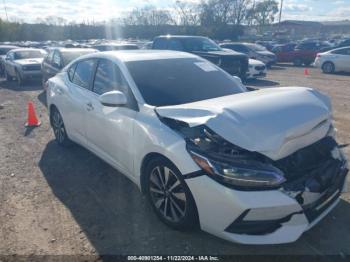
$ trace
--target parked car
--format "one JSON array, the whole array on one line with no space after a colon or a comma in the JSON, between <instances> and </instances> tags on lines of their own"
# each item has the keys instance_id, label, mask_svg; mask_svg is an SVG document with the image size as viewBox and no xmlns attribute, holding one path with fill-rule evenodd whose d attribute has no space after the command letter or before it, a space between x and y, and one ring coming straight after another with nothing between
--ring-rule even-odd
<instances>
[{"instance_id":1,"label":"parked car","mask_svg":"<svg viewBox=\"0 0 350 262\"><path fill-rule=\"evenodd\" d=\"M44 59L41 66L42 78L42 86L45 87L47 80L52 77L56 75L63 68L73 60L83 55L90 54L90 53L99 52L95 49L83 48L61 48L50 48L47 55Z\"/></svg>"},{"instance_id":2,"label":"parked car","mask_svg":"<svg viewBox=\"0 0 350 262\"><path fill-rule=\"evenodd\" d=\"M226 48L248 55L249 58L261 61L269 67L276 63L276 55L269 51L264 47L260 45L256 44L248 43L235 43L231 42L233 43L224 43L220 45L222 48Z\"/></svg>"},{"instance_id":3,"label":"parked car","mask_svg":"<svg viewBox=\"0 0 350 262\"><path fill-rule=\"evenodd\" d=\"M308 66L311 65L314 61L318 52L322 49L328 47L325 45L323 45L318 42L304 42L294 46L292 45L285 45L281 47L279 46L275 47L273 50L277 57L277 62L288 63L292 63L296 66L300 66L304 65Z\"/></svg>"},{"instance_id":4,"label":"parked car","mask_svg":"<svg viewBox=\"0 0 350 262\"><path fill-rule=\"evenodd\" d=\"M122 44L110 43L106 43L108 44L103 44L93 45L92 47L100 51L106 51L123 50L136 50L140 48L135 44L127 44L129 43Z\"/></svg>"},{"instance_id":5,"label":"parked car","mask_svg":"<svg viewBox=\"0 0 350 262\"><path fill-rule=\"evenodd\" d=\"M314 63L316 67L321 68L324 73L331 73L344 71L345 72L350 72L350 46L348 47L335 49L327 52L317 54L317 56Z\"/></svg>"},{"instance_id":6,"label":"parked car","mask_svg":"<svg viewBox=\"0 0 350 262\"><path fill-rule=\"evenodd\" d=\"M37 79L41 78L41 64L46 53L43 49L29 48L20 48L18 49L14 49L8 52L5 59L5 74L7 81L12 81L15 77L19 86L25 81L29 79Z\"/></svg>"},{"instance_id":7,"label":"parked car","mask_svg":"<svg viewBox=\"0 0 350 262\"><path fill-rule=\"evenodd\" d=\"M247 79L253 79L262 78L266 77L267 72L267 68L265 64L262 62L258 60L253 59L249 59L249 67Z\"/></svg>"},{"instance_id":8,"label":"parked car","mask_svg":"<svg viewBox=\"0 0 350 262\"><path fill-rule=\"evenodd\" d=\"M85 147L127 176L145 193L151 205L162 222L176 229L193 228L198 223L203 230L230 241L253 244L270 244L292 242L317 223L338 204L348 171L345 157L334 137L330 99L312 88L292 87L259 90L248 92L237 77L232 77L217 66L204 59L189 53L157 50L142 50L95 53L78 58L48 82L47 98L50 120L58 145L67 146L73 141Z\"/></svg>"},{"instance_id":9,"label":"parked car","mask_svg":"<svg viewBox=\"0 0 350 262\"><path fill-rule=\"evenodd\" d=\"M6 55L8 51L18 48L19 48L19 47L11 45L0 45L0 76L2 76L4 75L4 71L5 67L4 67Z\"/></svg>"},{"instance_id":10,"label":"parked car","mask_svg":"<svg viewBox=\"0 0 350 262\"><path fill-rule=\"evenodd\" d=\"M350 45L350 38L348 39L346 39L340 42L338 46L337 45L338 48L343 47L349 47Z\"/></svg>"},{"instance_id":11,"label":"parked car","mask_svg":"<svg viewBox=\"0 0 350 262\"><path fill-rule=\"evenodd\" d=\"M195 36L188 36L169 35L165 36L160 36L155 38L152 45L152 49L164 50L168 50L183 51L198 55L204 58L217 65L223 69L227 72L232 75L237 76L244 80L248 69L248 57L244 54L231 51L229 52L223 49L213 41L207 37Z\"/></svg>"}]
</instances>

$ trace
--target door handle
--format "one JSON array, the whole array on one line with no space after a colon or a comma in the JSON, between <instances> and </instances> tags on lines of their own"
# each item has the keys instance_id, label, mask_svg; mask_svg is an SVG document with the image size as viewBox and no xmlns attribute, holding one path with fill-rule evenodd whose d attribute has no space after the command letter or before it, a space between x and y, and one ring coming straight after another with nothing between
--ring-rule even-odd
<instances>
[{"instance_id":1,"label":"door handle","mask_svg":"<svg viewBox=\"0 0 350 262\"><path fill-rule=\"evenodd\" d=\"M87 111L91 111L95 109L94 108L91 102L88 102L86 105Z\"/></svg>"}]
</instances>

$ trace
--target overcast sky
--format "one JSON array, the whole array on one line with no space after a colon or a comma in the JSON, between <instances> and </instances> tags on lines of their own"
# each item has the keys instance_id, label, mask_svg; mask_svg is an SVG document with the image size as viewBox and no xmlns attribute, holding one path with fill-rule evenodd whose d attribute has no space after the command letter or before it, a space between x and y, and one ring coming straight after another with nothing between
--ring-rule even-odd
<instances>
[{"instance_id":1,"label":"overcast sky","mask_svg":"<svg viewBox=\"0 0 350 262\"><path fill-rule=\"evenodd\" d=\"M57 16L62 17L69 21L74 21L79 22L88 20L101 21L105 21L110 19L119 17L128 11L136 7L142 7L146 5L152 5L158 8L167 8L171 9L174 4L175 0L150 0L142 1L132 0L4 0L4 4L0 0L0 17L6 20L5 10L5 6L10 20L15 21L35 22L39 19L49 16ZM312 20L318 20L322 21L329 20L339 20L350 19L350 0L284 0L283 19ZM192 2L198 2L201 0L186 0Z\"/></svg>"}]
</instances>

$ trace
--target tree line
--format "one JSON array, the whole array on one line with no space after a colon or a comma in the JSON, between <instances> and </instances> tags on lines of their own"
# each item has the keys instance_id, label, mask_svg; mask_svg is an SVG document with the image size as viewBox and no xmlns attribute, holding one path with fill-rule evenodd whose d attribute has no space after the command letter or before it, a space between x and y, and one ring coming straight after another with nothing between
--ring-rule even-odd
<instances>
[{"instance_id":1,"label":"tree line","mask_svg":"<svg viewBox=\"0 0 350 262\"><path fill-rule=\"evenodd\" d=\"M177 0L172 9L159 9L153 6L148 6L140 8L136 8L120 17L109 21L97 23L93 21L86 21L82 23L67 22L64 18L58 17L47 17L34 24L11 22L0 20L0 41L19 41L27 40L34 41L71 39L73 40L97 38L105 38L109 39L124 38L139 38L148 39L161 34L180 34L205 35L217 39L236 39L243 34L243 26L265 26L274 22L275 17L278 12L278 2L274 0L254 1L256 0L203 0L197 4L181 0Z\"/></svg>"}]
</instances>

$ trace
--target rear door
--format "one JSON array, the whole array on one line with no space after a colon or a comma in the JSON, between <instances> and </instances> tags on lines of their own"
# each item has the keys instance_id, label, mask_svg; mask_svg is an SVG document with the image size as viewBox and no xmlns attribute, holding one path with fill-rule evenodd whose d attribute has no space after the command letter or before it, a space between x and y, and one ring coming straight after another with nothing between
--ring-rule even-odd
<instances>
[{"instance_id":1,"label":"rear door","mask_svg":"<svg viewBox=\"0 0 350 262\"><path fill-rule=\"evenodd\" d=\"M334 63L337 71L338 70L350 71L350 48L345 48L347 49L343 49L336 51L334 51Z\"/></svg>"},{"instance_id":2,"label":"rear door","mask_svg":"<svg viewBox=\"0 0 350 262\"><path fill-rule=\"evenodd\" d=\"M92 109L88 111L86 124L87 126L87 136L90 149L99 155L108 162L116 167L125 174L132 174L133 162L133 155L134 149L132 145L134 121L137 113L137 104L131 90L120 69L116 63L107 59L99 59L96 67L96 71L93 83L92 90L89 94L89 102L92 105ZM122 91L127 96L127 105L118 107L110 107L102 105L99 101L99 96L105 93L114 90Z\"/></svg>"}]
</instances>

